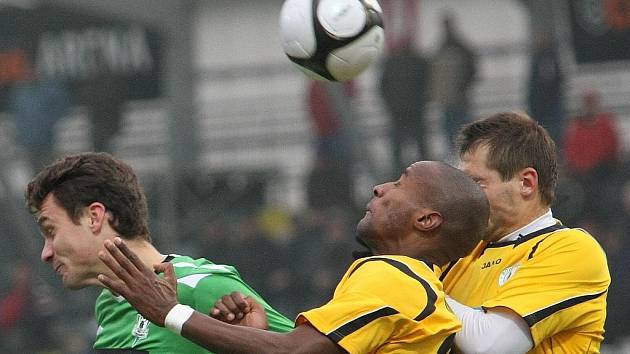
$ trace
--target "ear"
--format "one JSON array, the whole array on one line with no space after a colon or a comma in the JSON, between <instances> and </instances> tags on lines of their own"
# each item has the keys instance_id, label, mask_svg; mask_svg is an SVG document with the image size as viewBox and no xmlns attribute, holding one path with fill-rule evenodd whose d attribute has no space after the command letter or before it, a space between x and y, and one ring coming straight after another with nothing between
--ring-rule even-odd
<instances>
[{"instance_id":1,"label":"ear","mask_svg":"<svg viewBox=\"0 0 630 354\"><path fill-rule=\"evenodd\" d=\"M99 202L93 202L87 207L87 211L89 219L88 222L90 228L94 234L98 234L102 229L105 223L108 222L107 211L105 205Z\"/></svg>"},{"instance_id":2,"label":"ear","mask_svg":"<svg viewBox=\"0 0 630 354\"><path fill-rule=\"evenodd\" d=\"M414 223L414 227L419 230L424 232L433 230L440 226L443 220L442 216L439 212L432 210L421 210L417 215Z\"/></svg>"},{"instance_id":3,"label":"ear","mask_svg":"<svg viewBox=\"0 0 630 354\"><path fill-rule=\"evenodd\" d=\"M520 188L520 192L525 198L529 198L535 195L538 191L538 176L537 172L534 168L528 167L519 172L521 183Z\"/></svg>"}]
</instances>

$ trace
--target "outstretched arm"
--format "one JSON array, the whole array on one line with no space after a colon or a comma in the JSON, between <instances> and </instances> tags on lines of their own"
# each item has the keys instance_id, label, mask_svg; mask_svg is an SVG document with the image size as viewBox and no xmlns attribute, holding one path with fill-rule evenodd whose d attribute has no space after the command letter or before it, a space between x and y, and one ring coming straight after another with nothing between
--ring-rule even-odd
<instances>
[{"instance_id":1,"label":"outstretched arm","mask_svg":"<svg viewBox=\"0 0 630 354\"><path fill-rule=\"evenodd\" d=\"M176 292L176 281L172 264L167 263L156 266L156 270L165 272L164 278L160 277L142 263L135 253L130 250L120 238L115 238L114 242L105 241L105 251L99 253L99 258L115 273L116 279L102 274L97 277L106 287L123 296L146 318L157 325L165 326L207 349L216 352L243 353L322 353L342 354L346 352L327 337L308 325L301 325L292 332L282 334L246 327L230 325L178 304Z\"/></svg>"}]
</instances>

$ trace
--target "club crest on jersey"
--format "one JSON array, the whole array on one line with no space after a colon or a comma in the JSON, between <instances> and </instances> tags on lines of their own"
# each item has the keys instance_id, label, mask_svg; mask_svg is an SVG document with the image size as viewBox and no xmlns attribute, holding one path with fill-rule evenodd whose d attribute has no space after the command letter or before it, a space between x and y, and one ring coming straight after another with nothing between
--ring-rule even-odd
<instances>
[{"instance_id":1,"label":"club crest on jersey","mask_svg":"<svg viewBox=\"0 0 630 354\"><path fill-rule=\"evenodd\" d=\"M516 273L520 266L520 263L517 263L517 264L510 266L506 268L500 273L498 281L499 286L502 286Z\"/></svg>"},{"instance_id":2,"label":"club crest on jersey","mask_svg":"<svg viewBox=\"0 0 630 354\"><path fill-rule=\"evenodd\" d=\"M140 341L144 339L148 336L149 332L149 326L150 322L141 315L139 314L138 313L136 322L132 330L132 334L134 338L133 346L134 344L134 346Z\"/></svg>"}]
</instances>

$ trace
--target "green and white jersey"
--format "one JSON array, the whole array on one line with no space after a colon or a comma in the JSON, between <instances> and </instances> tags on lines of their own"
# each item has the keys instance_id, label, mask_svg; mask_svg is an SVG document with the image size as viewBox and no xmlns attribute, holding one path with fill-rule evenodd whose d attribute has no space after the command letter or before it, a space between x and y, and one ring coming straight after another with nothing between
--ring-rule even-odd
<instances>
[{"instance_id":1,"label":"green and white jersey","mask_svg":"<svg viewBox=\"0 0 630 354\"><path fill-rule=\"evenodd\" d=\"M96 302L95 311L98 328L94 347L97 353L137 353L168 354L183 353L190 354L210 352L198 346L184 338L152 323L144 318L121 296L115 296L106 288L99 296ZM207 314L219 298L234 291L238 291L246 295L252 296L266 308L269 324L269 330L279 332L287 332L293 329L293 323L275 310L268 304L248 285L243 281L235 268L231 266L214 264L206 259L194 259L190 257L175 255L171 255L166 259L173 264L177 279L177 287L179 302L188 305L202 313Z\"/></svg>"}]
</instances>

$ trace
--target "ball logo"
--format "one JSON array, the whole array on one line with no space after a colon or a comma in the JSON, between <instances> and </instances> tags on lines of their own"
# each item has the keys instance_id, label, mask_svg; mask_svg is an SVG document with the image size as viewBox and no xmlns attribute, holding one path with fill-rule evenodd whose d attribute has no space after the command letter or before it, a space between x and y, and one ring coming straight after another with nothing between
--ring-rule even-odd
<instances>
[{"instance_id":1,"label":"ball logo","mask_svg":"<svg viewBox=\"0 0 630 354\"><path fill-rule=\"evenodd\" d=\"M339 22L343 20L343 19L351 9L350 5L345 5L343 8L337 9L337 14L333 17L333 21L335 22Z\"/></svg>"},{"instance_id":2,"label":"ball logo","mask_svg":"<svg viewBox=\"0 0 630 354\"><path fill-rule=\"evenodd\" d=\"M520 263L511 266L504 269L499 276L498 282L499 286L503 286L517 271L520 267Z\"/></svg>"}]
</instances>

